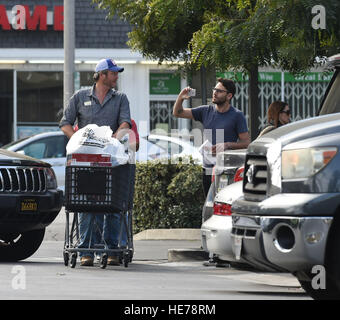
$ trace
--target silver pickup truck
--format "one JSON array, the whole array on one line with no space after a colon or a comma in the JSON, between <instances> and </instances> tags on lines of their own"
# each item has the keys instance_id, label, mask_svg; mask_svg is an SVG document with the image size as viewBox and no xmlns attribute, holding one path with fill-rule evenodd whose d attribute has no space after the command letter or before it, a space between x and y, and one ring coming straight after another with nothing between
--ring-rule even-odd
<instances>
[{"instance_id":1,"label":"silver pickup truck","mask_svg":"<svg viewBox=\"0 0 340 320\"><path fill-rule=\"evenodd\" d=\"M283 126L259 138L249 145L246 156L243 186L243 196L234 202L232 208L232 249L236 258L257 267L264 267L268 269L293 273L309 295L316 299L340 299L340 130L340 55L329 58L329 64L335 71L320 108L319 116Z\"/></svg>"}]
</instances>

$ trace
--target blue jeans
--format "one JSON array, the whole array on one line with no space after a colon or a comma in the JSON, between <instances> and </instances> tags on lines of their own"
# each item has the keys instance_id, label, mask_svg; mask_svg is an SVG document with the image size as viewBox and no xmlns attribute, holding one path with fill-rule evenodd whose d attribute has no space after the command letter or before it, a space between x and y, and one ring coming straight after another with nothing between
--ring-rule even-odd
<instances>
[{"instance_id":1,"label":"blue jeans","mask_svg":"<svg viewBox=\"0 0 340 320\"><path fill-rule=\"evenodd\" d=\"M119 237L121 226L120 220L122 215L118 214L99 214L83 213L79 213L79 222L80 242L77 248L92 248L96 244L101 244L105 243L109 249L113 249L118 248L119 241ZM127 233L123 225L123 227L120 246L126 246L127 240ZM84 253L86 252L80 252L80 257L85 256L94 256L94 252Z\"/></svg>"}]
</instances>

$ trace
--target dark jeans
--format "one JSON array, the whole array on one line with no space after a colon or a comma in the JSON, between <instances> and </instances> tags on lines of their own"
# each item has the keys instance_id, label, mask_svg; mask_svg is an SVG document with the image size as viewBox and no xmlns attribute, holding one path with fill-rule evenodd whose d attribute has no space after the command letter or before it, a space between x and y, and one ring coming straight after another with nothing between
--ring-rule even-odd
<instances>
[{"instance_id":1,"label":"dark jeans","mask_svg":"<svg viewBox=\"0 0 340 320\"><path fill-rule=\"evenodd\" d=\"M203 188L205 196L206 197L207 197L211 183L212 175L212 169L207 169L203 168L202 178L203 184Z\"/></svg>"},{"instance_id":2,"label":"dark jeans","mask_svg":"<svg viewBox=\"0 0 340 320\"><path fill-rule=\"evenodd\" d=\"M119 241L119 237L121 225L120 220L121 217L120 214L103 214L79 213L79 225L80 239L79 248L92 248L94 244L102 244L103 239L106 243L109 249L113 249L117 248ZM121 246L126 246L127 242L127 234L125 228L123 228L122 236L121 241ZM86 253L80 252L80 257L85 256L89 256L93 257L94 253Z\"/></svg>"}]
</instances>

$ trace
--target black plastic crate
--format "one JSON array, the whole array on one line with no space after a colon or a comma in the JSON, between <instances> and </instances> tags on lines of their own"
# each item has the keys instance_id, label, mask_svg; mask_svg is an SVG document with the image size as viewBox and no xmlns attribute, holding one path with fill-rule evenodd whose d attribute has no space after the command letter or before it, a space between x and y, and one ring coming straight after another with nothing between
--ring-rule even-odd
<instances>
[{"instance_id":1,"label":"black plastic crate","mask_svg":"<svg viewBox=\"0 0 340 320\"><path fill-rule=\"evenodd\" d=\"M123 212L132 208L133 203L134 185L135 165L128 164L115 167L87 166L67 166L65 174L65 209L74 212L100 212L104 213L119 212Z\"/></svg>"}]
</instances>

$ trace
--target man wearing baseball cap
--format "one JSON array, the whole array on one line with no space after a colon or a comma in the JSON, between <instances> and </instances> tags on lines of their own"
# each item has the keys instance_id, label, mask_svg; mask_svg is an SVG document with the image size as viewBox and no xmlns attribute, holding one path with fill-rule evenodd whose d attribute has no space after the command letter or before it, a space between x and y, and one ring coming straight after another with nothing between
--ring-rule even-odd
<instances>
[{"instance_id":1,"label":"man wearing baseball cap","mask_svg":"<svg viewBox=\"0 0 340 320\"><path fill-rule=\"evenodd\" d=\"M97 64L95 70L95 72L101 72L99 71L109 70L115 72L123 72L125 68L117 66L114 60L110 59L101 59Z\"/></svg>"},{"instance_id":2,"label":"man wearing baseball cap","mask_svg":"<svg viewBox=\"0 0 340 320\"><path fill-rule=\"evenodd\" d=\"M117 65L114 60L107 58L99 61L96 66L93 78L95 82L93 86L89 89L82 89L78 91L73 95L64 111L63 116L60 122L59 126L66 136L70 137L75 133L73 126L77 120L79 130L89 124L96 124L99 126L110 126L113 132L113 136L118 138L126 133L126 130L131 128L131 122L129 102L127 96L123 93L115 90L118 78L118 73L123 72L124 68ZM88 248L101 241L97 237L93 227L92 214L86 213L79 213L80 223L79 222L80 233L80 241L79 248ZM104 239L110 248L115 248L118 243L118 237L120 229L120 217L116 214L105 214L103 230ZM80 252L81 261L81 265L89 266L93 265L94 256L90 253L85 254ZM108 264L118 264L119 259L115 256L108 257ZM102 224L103 215L97 213L95 217L98 226Z\"/></svg>"}]
</instances>

